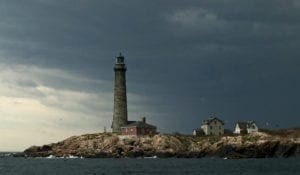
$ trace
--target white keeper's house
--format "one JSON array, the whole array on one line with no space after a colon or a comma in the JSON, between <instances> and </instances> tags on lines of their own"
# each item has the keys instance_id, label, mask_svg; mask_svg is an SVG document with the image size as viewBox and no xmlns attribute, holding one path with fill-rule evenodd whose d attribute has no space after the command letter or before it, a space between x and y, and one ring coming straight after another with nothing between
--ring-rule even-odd
<instances>
[{"instance_id":1,"label":"white keeper's house","mask_svg":"<svg viewBox=\"0 0 300 175\"><path fill-rule=\"evenodd\" d=\"M224 133L224 122L221 120L215 117L211 117L206 120L203 120L201 126L201 128L195 129L193 131L193 135L223 135Z\"/></svg>"},{"instance_id":2,"label":"white keeper's house","mask_svg":"<svg viewBox=\"0 0 300 175\"><path fill-rule=\"evenodd\" d=\"M245 122L238 122L235 124L235 128L234 133L237 134L247 134L251 133L258 132L258 128L255 122L253 121L249 121Z\"/></svg>"}]
</instances>

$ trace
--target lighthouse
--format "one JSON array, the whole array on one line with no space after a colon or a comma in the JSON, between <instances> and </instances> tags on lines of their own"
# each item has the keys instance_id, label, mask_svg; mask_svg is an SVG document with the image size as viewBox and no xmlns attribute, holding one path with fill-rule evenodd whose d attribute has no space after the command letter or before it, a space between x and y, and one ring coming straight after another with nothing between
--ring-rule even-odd
<instances>
[{"instance_id":1,"label":"lighthouse","mask_svg":"<svg viewBox=\"0 0 300 175\"><path fill-rule=\"evenodd\" d=\"M126 71L127 69L125 64L125 60L124 56L120 53L118 57L116 57L116 60L114 68L115 75L114 96L114 110L113 114L112 131L118 133L122 132L121 131L121 127L127 125L128 120L127 113L127 105L126 84Z\"/></svg>"}]
</instances>

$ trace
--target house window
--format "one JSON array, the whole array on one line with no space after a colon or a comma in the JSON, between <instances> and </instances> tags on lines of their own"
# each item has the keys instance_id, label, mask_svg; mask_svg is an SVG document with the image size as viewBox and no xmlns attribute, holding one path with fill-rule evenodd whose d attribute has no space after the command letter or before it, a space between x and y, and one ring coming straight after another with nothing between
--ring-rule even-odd
<instances>
[{"instance_id":1,"label":"house window","mask_svg":"<svg viewBox=\"0 0 300 175\"><path fill-rule=\"evenodd\" d=\"M210 129L212 129L212 126L210 126Z\"/></svg>"},{"instance_id":2,"label":"house window","mask_svg":"<svg viewBox=\"0 0 300 175\"><path fill-rule=\"evenodd\" d=\"M218 124L216 123L218 122L214 121L215 124Z\"/></svg>"},{"instance_id":3,"label":"house window","mask_svg":"<svg viewBox=\"0 0 300 175\"><path fill-rule=\"evenodd\" d=\"M221 130L221 126L219 126L220 131Z\"/></svg>"}]
</instances>

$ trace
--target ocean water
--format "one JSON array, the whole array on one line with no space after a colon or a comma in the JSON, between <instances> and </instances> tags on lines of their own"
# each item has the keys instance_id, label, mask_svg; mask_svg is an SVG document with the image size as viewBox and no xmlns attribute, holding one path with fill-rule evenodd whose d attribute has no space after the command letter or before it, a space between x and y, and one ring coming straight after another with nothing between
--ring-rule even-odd
<instances>
[{"instance_id":1,"label":"ocean water","mask_svg":"<svg viewBox=\"0 0 300 175\"><path fill-rule=\"evenodd\" d=\"M141 175L145 174L154 175L158 174L167 175L187 175L192 174L215 175L296 175L300 174L300 158L258 159L252 159L230 160L206 158L198 159L177 159L173 158L161 159L125 159L127 158L119 159L56 159L34 158L27 159L23 158L3 157L5 158L0 158L0 175L70 175L127 175L136 174Z\"/></svg>"}]
</instances>

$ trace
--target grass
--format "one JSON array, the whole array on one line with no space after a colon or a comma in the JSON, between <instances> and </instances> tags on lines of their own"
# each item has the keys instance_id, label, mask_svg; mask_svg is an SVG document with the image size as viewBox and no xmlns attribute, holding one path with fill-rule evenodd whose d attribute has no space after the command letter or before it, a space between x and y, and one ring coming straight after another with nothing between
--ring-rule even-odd
<instances>
[{"instance_id":1,"label":"grass","mask_svg":"<svg viewBox=\"0 0 300 175\"><path fill-rule=\"evenodd\" d=\"M288 137L295 138L300 137L300 128L292 128L288 129L283 129L273 130L263 129L259 129L260 132L263 132L273 136Z\"/></svg>"},{"instance_id":2,"label":"grass","mask_svg":"<svg viewBox=\"0 0 300 175\"><path fill-rule=\"evenodd\" d=\"M249 142L253 143L257 143L257 141L261 138L258 136L244 135L242 137L242 143Z\"/></svg>"}]
</instances>

